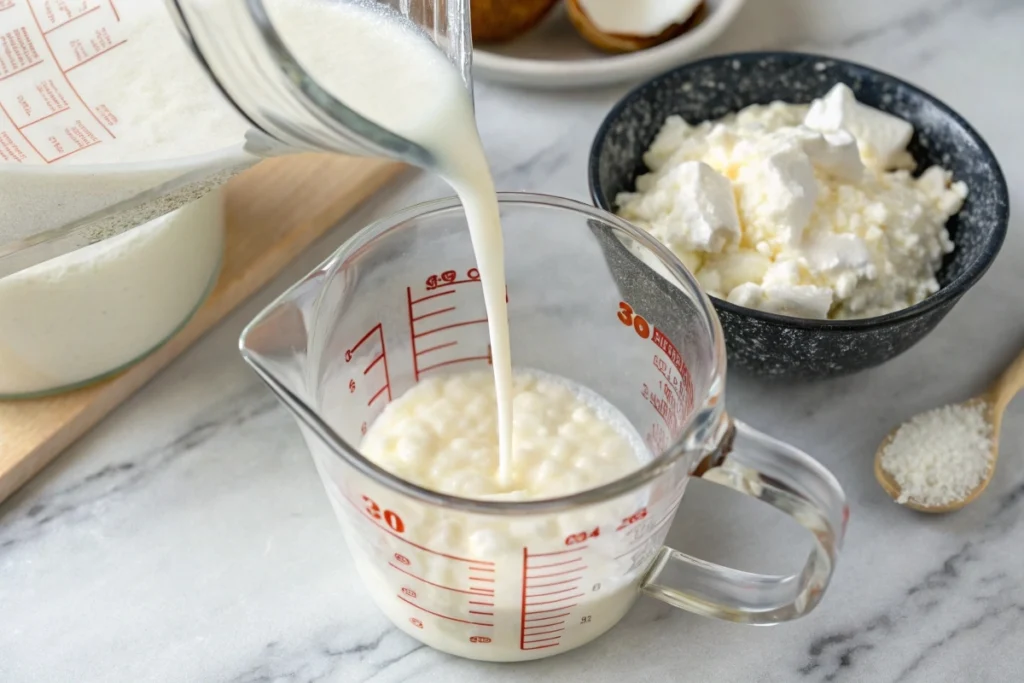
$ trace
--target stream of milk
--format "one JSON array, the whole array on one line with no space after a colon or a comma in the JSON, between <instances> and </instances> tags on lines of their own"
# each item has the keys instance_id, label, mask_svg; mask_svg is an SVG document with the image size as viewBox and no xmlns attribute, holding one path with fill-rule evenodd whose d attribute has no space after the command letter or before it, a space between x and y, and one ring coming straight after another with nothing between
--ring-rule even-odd
<instances>
[{"instance_id":1,"label":"stream of milk","mask_svg":"<svg viewBox=\"0 0 1024 683\"><path fill-rule=\"evenodd\" d=\"M309 74L347 106L372 121L422 146L436 157L436 171L454 188L464 206L480 276L488 321L497 399L499 457L498 478L508 485L511 469L512 399L512 371L505 290L504 250L495 187L476 126L470 95L456 68L433 43L407 22L380 10L353 3L333 3L322 0L278 0L268 3L268 13L285 42Z\"/></svg>"}]
</instances>

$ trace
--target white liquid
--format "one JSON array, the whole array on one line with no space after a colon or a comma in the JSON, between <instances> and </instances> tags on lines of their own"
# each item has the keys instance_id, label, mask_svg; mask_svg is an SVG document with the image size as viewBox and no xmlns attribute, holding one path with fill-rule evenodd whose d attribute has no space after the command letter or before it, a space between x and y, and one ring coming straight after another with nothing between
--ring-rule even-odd
<instances>
[{"instance_id":1,"label":"white liquid","mask_svg":"<svg viewBox=\"0 0 1024 683\"><path fill-rule=\"evenodd\" d=\"M621 415L597 396L557 380L518 375L513 388L506 304L502 238L494 186L475 124L470 97L455 68L432 43L395 20L368 10L310 0L276 1L269 8L282 37L313 77L355 111L426 148L437 158L437 170L456 190L464 205L485 298L493 363L493 378L486 372L424 379L388 406L367 433L360 450L369 458L404 479L433 490L474 498L513 500L560 496L611 481L638 467L645 448ZM642 567L631 557L617 557L628 540L614 533L615 524L644 505L633 496L567 513L528 517L476 516L396 498L395 492L368 480L360 501L348 500L392 531L401 528L401 537L361 525L370 521L352 517L350 508L340 513L359 572L376 602L398 626L435 648L469 657L507 661L537 658L590 641L617 622L636 598ZM605 536L569 548L574 590L549 597L543 585L523 587L523 571L545 572L545 551L565 552L567 536L611 523ZM546 606L569 609L576 622L557 629L539 629ZM450 555L492 563L467 579L467 560L452 560ZM338 508L347 504L329 482L328 488Z\"/></svg>"},{"instance_id":2,"label":"white liquid","mask_svg":"<svg viewBox=\"0 0 1024 683\"><path fill-rule=\"evenodd\" d=\"M636 541L615 536L614 525L646 503L634 497L559 514L514 517L476 516L401 500L393 505L402 512L402 540L375 539L386 551L365 542L351 543L359 572L380 606L399 626L438 649L466 657L511 661L537 658L584 644L615 625L635 599L642 568L620 554ZM596 394L554 376L516 371L513 383L514 404L512 493L493 475L497 449L494 385L489 373L481 371L425 379L388 405L366 434L360 450L369 459L403 479L429 489L470 498L520 500L555 497L599 486L637 469L648 453L639 435L619 412ZM467 571L467 564L442 557L430 551L487 562L490 566ZM600 526L605 534L566 546L566 538ZM342 516L354 540L367 530L353 528L348 514ZM384 491L370 493L383 507L392 505Z\"/></svg>"},{"instance_id":3,"label":"white liquid","mask_svg":"<svg viewBox=\"0 0 1024 683\"><path fill-rule=\"evenodd\" d=\"M356 112L431 151L439 162L435 170L453 186L464 205L484 295L497 393L499 452L498 478L506 488L511 485L512 449L511 360L505 292L504 254L498 207L493 181L475 123L470 96L458 72L441 51L423 35L389 15L348 3L338 4L322 0L274 0L267 9L283 39L298 60L322 86Z\"/></svg>"},{"instance_id":4,"label":"white liquid","mask_svg":"<svg viewBox=\"0 0 1024 683\"><path fill-rule=\"evenodd\" d=\"M0 279L0 396L20 396L58 389L96 378L135 360L165 340L195 309L212 283L222 256L223 214L220 192L211 193L198 201L129 232Z\"/></svg>"}]
</instances>

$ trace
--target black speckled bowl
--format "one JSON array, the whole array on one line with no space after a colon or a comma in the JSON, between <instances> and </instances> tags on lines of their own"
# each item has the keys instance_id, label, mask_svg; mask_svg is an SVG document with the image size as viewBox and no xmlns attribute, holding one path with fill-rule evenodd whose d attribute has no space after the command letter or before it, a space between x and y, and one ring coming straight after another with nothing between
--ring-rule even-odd
<instances>
[{"instance_id":1,"label":"black speckled bowl","mask_svg":"<svg viewBox=\"0 0 1024 683\"><path fill-rule=\"evenodd\" d=\"M939 163L968 185L969 195L961 212L950 220L947 227L957 248L945 260L938 275L941 291L914 306L884 316L840 321L795 318L749 309L712 297L725 333L730 363L760 375L782 379L816 379L849 374L878 365L909 349L931 331L994 261L1006 234L1009 210L1007 187L996 158L981 137L954 111L927 93L896 78L861 65L821 56L786 52L758 52L718 56L685 65L650 80L629 93L611 110L597 133L590 154L588 173L592 199L598 207L614 212L614 199L619 192L633 190L636 177L648 171L641 160L668 115L678 114L690 123L719 118L749 105L779 100L804 104L825 94L837 81L848 84L863 103L911 121L917 131L909 149L921 170Z\"/></svg>"}]
</instances>

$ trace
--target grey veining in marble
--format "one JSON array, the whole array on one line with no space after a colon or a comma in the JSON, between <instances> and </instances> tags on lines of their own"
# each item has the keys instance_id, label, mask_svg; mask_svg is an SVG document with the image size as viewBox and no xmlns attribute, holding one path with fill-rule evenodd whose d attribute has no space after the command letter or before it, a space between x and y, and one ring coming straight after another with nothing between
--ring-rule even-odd
<instances>
[{"instance_id":1,"label":"grey veining in marble","mask_svg":"<svg viewBox=\"0 0 1024 683\"><path fill-rule=\"evenodd\" d=\"M367 221L411 202L450 193L436 180L412 175L362 208L0 509L0 682L61 682L390 683L576 681L619 683L656 681L849 682L1024 681L1024 399L1007 412L997 478L981 500L952 517L925 517L896 507L873 481L871 457L878 442L895 423L934 404L964 398L983 386L1024 342L1024 219L1014 215L1005 247L993 268L924 342L890 363L862 374L809 386L766 386L736 374L729 379L730 412L814 454L837 475L849 494L852 513L845 549L829 592L816 612L795 623L759 629L702 619L643 598L616 628L583 649L526 665L493 665L461 660L424 648L392 627L362 591L332 512L293 422L240 360L235 344L242 327L262 307ZM1024 80L1024 3L1014 0L752 0L713 50L788 48L824 52L896 73L947 101L979 130L1003 162L1014 208L1024 206ZM479 119L499 186L586 198L585 164L591 135L622 89L557 94L507 90L481 83L477 90ZM762 572L792 570L803 560L802 535L788 522L698 480L690 487L669 538L675 546L708 559Z\"/></svg>"}]
</instances>

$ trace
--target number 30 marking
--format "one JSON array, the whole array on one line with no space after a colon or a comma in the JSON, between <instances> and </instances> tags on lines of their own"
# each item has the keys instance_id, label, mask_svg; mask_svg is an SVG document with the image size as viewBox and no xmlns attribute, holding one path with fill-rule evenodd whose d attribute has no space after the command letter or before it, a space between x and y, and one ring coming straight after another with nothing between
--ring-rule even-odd
<instances>
[{"instance_id":1,"label":"number 30 marking","mask_svg":"<svg viewBox=\"0 0 1024 683\"><path fill-rule=\"evenodd\" d=\"M624 325L633 327L635 331L641 338L646 339L650 338L650 326L647 320L643 317L635 313L630 305L623 301L618 305L620 306L617 317Z\"/></svg>"},{"instance_id":2,"label":"number 30 marking","mask_svg":"<svg viewBox=\"0 0 1024 683\"><path fill-rule=\"evenodd\" d=\"M382 510L376 502L364 495L362 497L366 505L365 511L367 515L376 520L382 520L392 529L398 533L403 533L405 529L404 523L399 515L390 510Z\"/></svg>"}]
</instances>

